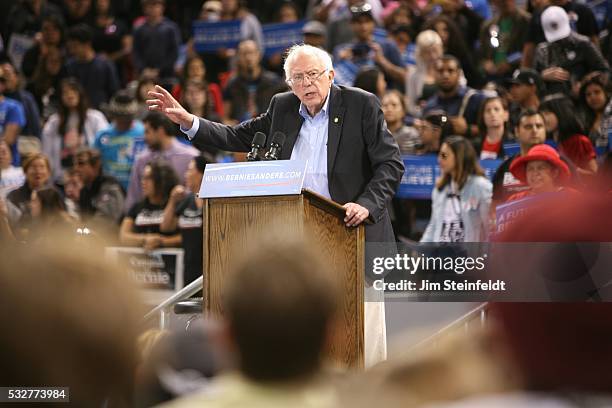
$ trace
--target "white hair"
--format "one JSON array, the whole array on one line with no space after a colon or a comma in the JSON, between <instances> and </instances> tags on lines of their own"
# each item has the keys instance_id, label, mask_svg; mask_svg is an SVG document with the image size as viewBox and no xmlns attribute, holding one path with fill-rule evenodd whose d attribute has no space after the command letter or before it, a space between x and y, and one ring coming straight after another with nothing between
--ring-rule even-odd
<instances>
[{"instance_id":1,"label":"white hair","mask_svg":"<svg viewBox=\"0 0 612 408\"><path fill-rule=\"evenodd\" d=\"M291 47L287 53L283 68L284 68L285 75L286 79L290 79L290 70L293 63L296 58L300 55L308 55L314 57L320 61L325 67L326 71L333 71L333 67L332 60L329 54L324 50L320 48L305 44L299 44Z\"/></svg>"},{"instance_id":2,"label":"white hair","mask_svg":"<svg viewBox=\"0 0 612 408\"><path fill-rule=\"evenodd\" d=\"M438 33L432 30L423 30L416 38L416 44L415 57L417 65L420 65L424 67L424 62L422 56L422 52L427 48L434 47L439 47L440 50L442 50L442 54L444 53L443 48L443 42L441 38Z\"/></svg>"}]
</instances>

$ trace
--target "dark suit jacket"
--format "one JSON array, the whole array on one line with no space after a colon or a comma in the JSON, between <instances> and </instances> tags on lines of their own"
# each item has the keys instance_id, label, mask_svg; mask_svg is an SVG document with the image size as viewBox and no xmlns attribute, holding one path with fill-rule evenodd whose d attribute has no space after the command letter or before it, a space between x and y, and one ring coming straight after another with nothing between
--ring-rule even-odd
<instances>
[{"instance_id":1,"label":"dark suit jacket","mask_svg":"<svg viewBox=\"0 0 612 408\"><path fill-rule=\"evenodd\" d=\"M332 85L329 106L329 120L327 154L328 184L331 198L339 203L355 202L368 209L373 225L366 225L366 240L370 242L395 242L394 236L386 206L394 195L403 174L404 168L396 142L387 128L377 97L359 89ZM275 131L281 131L287 136L280 159L289 159L304 120L299 113L300 100L291 92L276 94L272 99L267 112L253 119L232 127L200 119L200 127L192 141L195 146L201 149L204 145L212 145L220 149L232 151L249 151L254 134L259 131L271 136Z\"/></svg>"}]
</instances>

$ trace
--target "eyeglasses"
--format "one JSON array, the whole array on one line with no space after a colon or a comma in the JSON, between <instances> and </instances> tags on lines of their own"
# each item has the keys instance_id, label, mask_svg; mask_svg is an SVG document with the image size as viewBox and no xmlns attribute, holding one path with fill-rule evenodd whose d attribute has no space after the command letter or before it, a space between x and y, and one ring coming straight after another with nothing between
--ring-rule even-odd
<instances>
[{"instance_id":1,"label":"eyeglasses","mask_svg":"<svg viewBox=\"0 0 612 408\"><path fill-rule=\"evenodd\" d=\"M294 86L303 85L306 78L312 83L318 81L322 75L329 71L325 70L321 71L317 71L313 70L308 72L305 74L296 74L287 80L287 82L290 86Z\"/></svg>"}]
</instances>

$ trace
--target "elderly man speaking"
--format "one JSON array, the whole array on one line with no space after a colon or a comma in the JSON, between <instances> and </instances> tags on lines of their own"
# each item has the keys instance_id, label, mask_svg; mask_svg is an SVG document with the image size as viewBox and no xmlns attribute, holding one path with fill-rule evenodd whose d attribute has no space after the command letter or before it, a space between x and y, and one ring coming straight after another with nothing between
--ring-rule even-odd
<instances>
[{"instance_id":1,"label":"elderly man speaking","mask_svg":"<svg viewBox=\"0 0 612 408\"><path fill-rule=\"evenodd\" d=\"M254 134L260 132L270 135L279 130L287 136L280 159L302 159L308 161L304 187L342 204L346 209L345 222L347 226L356 226L368 219L373 223L366 226L366 241L371 242L395 242L387 207L395 192L404 170L398 147L387 127L377 97L359 89L333 85L334 73L331 58L325 51L308 45L296 45L289 50L284 65L285 75L292 92L281 93L274 96L267 111L260 116L232 127L212 122L189 113L163 88L157 86L147 101L149 109L161 111L181 127L196 147L211 145L223 150L249 152ZM384 358L386 351L385 338L374 339L367 306L365 312L366 326L365 343L366 365ZM381 323L384 331L384 302L376 306L382 309L383 319Z\"/></svg>"}]
</instances>

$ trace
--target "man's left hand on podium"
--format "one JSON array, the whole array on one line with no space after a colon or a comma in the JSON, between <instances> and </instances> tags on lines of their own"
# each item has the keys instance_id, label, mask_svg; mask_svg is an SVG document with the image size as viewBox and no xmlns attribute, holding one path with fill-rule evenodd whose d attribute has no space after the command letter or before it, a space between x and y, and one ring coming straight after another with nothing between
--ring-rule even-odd
<instances>
[{"instance_id":1,"label":"man's left hand on podium","mask_svg":"<svg viewBox=\"0 0 612 408\"><path fill-rule=\"evenodd\" d=\"M360 205L355 203L349 202L342 206L346 209L346 215L344 221L347 227L357 226L367 219L369 215L369 211L364 207Z\"/></svg>"}]
</instances>

